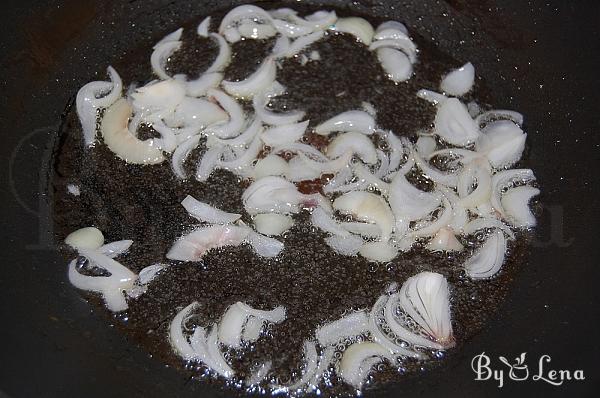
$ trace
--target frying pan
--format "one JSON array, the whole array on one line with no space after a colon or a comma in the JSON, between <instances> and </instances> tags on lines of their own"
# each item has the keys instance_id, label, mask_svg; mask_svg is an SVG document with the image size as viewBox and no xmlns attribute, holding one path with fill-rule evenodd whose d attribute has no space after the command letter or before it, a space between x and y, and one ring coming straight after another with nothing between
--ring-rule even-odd
<instances>
[{"instance_id":1,"label":"frying pan","mask_svg":"<svg viewBox=\"0 0 600 398\"><path fill-rule=\"evenodd\" d=\"M406 22L410 29L428 39L458 59L475 61L480 75L496 90L497 106L524 112L530 149L527 155L541 185L543 212L528 263L519 272L505 302L495 311L487 327L437 370L365 393L367 397L428 396L590 396L600 387L598 325L600 319L598 245L595 241L598 218L597 179L600 139L599 97L600 45L600 1L534 1L504 0L386 1L368 0L349 2L332 0L304 2L342 7ZM53 247L47 186L49 160L63 109L78 88L101 72L109 60L119 58L138 42L153 40L195 15L206 15L241 3L236 1L145 0L115 1L70 0L54 1L23 0L3 2L1 54L2 165L3 263L0 272L0 396L17 397L167 397L223 397L225 392L187 379L186 375L163 365L130 343L96 313L66 281L66 266ZM569 381L558 387L540 381L508 382L500 389L495 382L475 381L470 359L483 351L492 358L502 355L512 358L526 351L532 368L543 353L552 356L552 369L584 370L585 381Z\"/></svg>"}]
</instances>

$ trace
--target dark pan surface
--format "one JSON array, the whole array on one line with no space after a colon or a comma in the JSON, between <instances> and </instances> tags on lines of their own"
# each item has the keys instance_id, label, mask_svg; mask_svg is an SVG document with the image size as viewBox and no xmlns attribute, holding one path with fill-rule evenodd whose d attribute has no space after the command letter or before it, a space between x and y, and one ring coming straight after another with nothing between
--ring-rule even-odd
<instances>
[{"instance_id":1,"label":"dark pan surface","mask_svg":"<svg viewBox=\"0 0 600 398\"><path fill-rule=\"evenodd\" d=\"M502 9L487 1L468 6L467 1L430 4L394 2L394 10L371 1L353 4L357 11L391 16L407 22L410 29L425 37L435 38L441 48L461 59L475 59L485 80L497 88L498 106L517 109L526 114L531 150L529 157L543 188L542 201L546 207L538 244L534 247L528 267L520 273L506 303L498 310L496 319L442 368L422 378L409 380L385 390L372 391L369 396L393 396L404 394L431 396L442 393L451 396L522 394L533 391L576 396L591 396L591 388L598 383L595 361L598 357L598 344L594 338L598 317L596 285L598 248L592 241L598 213L594 204L595 179L592 173L598 166L597 78L599 6L594 2L578 2L577 6L564 4L504 2ZM30 3L7 9L3 46L2 81L5 92L1 102L6 139L2 152L5 161L3 193L6 267L0 279L3 348L0 369L0 389L10 396L198 396L219 396L220 392L195 383L186 383L182 376L129 345L114 329L106 328L103 317L89 314L90 308L66 282L65 265L45 243L47 210L38 202L37 193L44 184L45 173L39 171L49 155L44 150L56 132L62 107L75 92L122 49L132 48L132 42L158 38L168 27L177 26L191 14L206 14L229 5L207 2L200 6L195 2L139 2L98 4L84 1L37 5ZM525 350L532 359L548 353L558 369L585 369L587 382L555 387L534 382L509 384L500 391L492 383L474 382L469 363L473 355L483 351L512 358ZM563 221L549 220L561 210ZM24 209L23 203L42 218Z\"/></svg>"}]
</instances>

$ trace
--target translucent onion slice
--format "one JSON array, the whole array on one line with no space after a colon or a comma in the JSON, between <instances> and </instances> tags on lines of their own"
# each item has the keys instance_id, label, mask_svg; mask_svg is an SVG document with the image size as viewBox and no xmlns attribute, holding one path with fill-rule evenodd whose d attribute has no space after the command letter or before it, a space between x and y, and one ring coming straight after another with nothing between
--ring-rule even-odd
<instances>
[{"instance_id":1,"label":"translucent onion slice","mask_svg":"<svg viewBox=\"0 0 600 398\"><path fill-rule=\"evenodd\" d=\"M276 35L277 31L272 25L268 24L257 23L252 21L246 20L238 26L238 31L242 37L251 39L255 39L262 40L270 38Z\"/></svg>"},{"instance_id":2,"label":"translucent onion slice","mask_svg":"<svg viewBox=\"0 0 600 398\"><path fill-rule=\"evenodd\" d=\"M170 325L169 332L169 338L171 345L177 354L185 360L189 361L198 359L202 355L194 350L189 343L187 337L183 334L184 322L192 313L194 311L200 307L199 302L193 302L181 310L173 319Z\"/></svg>"},{"instance_id":3,"label":"translucent onion slice","mask_svg":"<svg viewBox=\"0 0 600 398\"><path fill-rule=\"evenodd\" d=\"M322 206L329 207L329 201L318 194L306 195L299 192L294 184L280 177L272 176L268 176L260 179L252 183L242 195L242 201L247 212L252 215L273 212L281 214L298 213L302 207L313 207Z\"/></svg>"},{"instance_id":4,"label":"translucent onion slice","mask_svg":"<svg viewBox=\"0 0 600 398\"><path fill-rule=\"evenodd\" d=\"M390 238L394 224L394 216L387 202L380 196L367 192L356 191L347 193L335 199L333 203L333 208L344 214L350 214L358 220L377 224L380 228L382 232L382 241L386 241Z\"/></svg>"},{"instance_id":5,"label":"translucent onion slice","mask_svg":"<svg viewBox=\"0 0 600 398\"><path fill-rule=\"evenodd\" d=\"M302 138L308 126L309 122L308 120L303 122L292 124L275 126L267 129L261 136L262 141L267 145L271 147L277 147L282 146L296 142Z\"/></svg>"},{"instance_id":6,"label":"translucent onion slice","mask_svg":"<svg viewBox=\"0 0 600 398\"><path fill-rule=\"evenodd\" d=\"M496 231L491 234L473 256L466 261L464 265L467 275L473 279L483 279L492 277L499 271L504 262L507 247L506 243L506 239L502 231Z\"/></svg>"},{"instance_id":7,"label":"translucent onion slice","mask_svg":"<svg viewBox=\"0 0 600 398\"><path fill-rule=\"evenodd\" d=\"M319 207L318 207L313 210L311 217L311 221L314 226L320 229L325 232L344 238L351 236L348 230L342 226L339 222L332 218L331 214Z\"/></svg>"},{"instance_id":8,"label":"translucent onion slice","mask_svg":"<svg viewBox=\"0 0 600 398\"><path fill-rule=\"evenodd\" d=\"M184 142L179 145L174 152L172 158L172 168L176 176L184 181L187 177L184 168L185 161L193 149L194 149L198 146L200 138L199 134L190 138Z\"/></svg>"},{"instance_id":9,"label":"translucent onion slice","mask_svg":"<svg viewBox=\"0 0 600 398\"><path fill-rule=\"evenodd\" d=\"M279 154L287 152L292 153L302 153L308 156L313 159L325 162L329 160L324 154L314 147L306 144L294 142L296 143L293 143L277 147L272 150L272 154Z\"/></svg>"},{"instance_id":10,"label":"translucent onion slice","mask_svg":"<svg viewBox=\"0 0 600 398\"><path fill-rule=\"evenodd\" d=\"M305 112L301 111L278 112L274 112L267 109L266 106L269 100L268 96L263 93L262 95L255 95L253 99L253 106L256 114L264 123L277 126L293 124L298 122L305 116Z\"/></svg>"},{"instance_id":11,"label":"translucent onion slice","mask_svg":"<svg viewBox=\"0 0 600 398\"><path fill-rule=\"evenodd\" d=\"M181 203L187 212L193 217L202 222L214 224L230 224L238 220L242 216L239 214L229 213L199 201L192 196L188 195Z\"/></svg>"},{"instance_id":12,"label":"translucent onion slice","mask_svg":"<svg viewBox=\"0 0 600 398\"><path fill-rule=\"evenodd\" d=\"M120 240L122 241L117 241L105 244L98 248L99 252L111 258L114 258L120 255L127 253L130 247L134 242L131 240ZM93 247L89 247L87 248L93 249Z\"/></svg>"},{"instance_id":13,"label":"translucent onion slice","mask_svg":"<svg viewBox=\"0 0 600 398\"><path fill-rule=\"evenodd\" d=\"M396 219L401 220L414 221L423 218L440 206L441 201L441 197L438 193L432 192L425 192L420 190L407 181L404 175L398 175L395 176L390 185L389 203Z\"/></svg>"},{"instance_id":14,"label":"translucent onion slice","mask_svg":"<svg viewBox=\"0 0 600 398\"><path fill-rule=\"evenodd\" d=\"M377 56L380 63L389 78L396 83L407 81L412 77L413 71L413 66L408 56L403 52L393 48L384 47L377 49Z\"/></svg>"},{"instance_id":15,"label":"translucent onion slice","mask_svg":"<svg viewBox=\"0 0 600 398\"><path fill-rule=\"evenodd\" d=\"M490 201L492 190L492 174L487 161L475 160L468 166L464 173L471 176L469 186L476 182L477 186L473 191L466 196L460 199L460 205L466 208L475 208L480 205ZM462 173L461 177L465 175Z\"/></svg>"},{"instance_id":16,"label":"translucent onion slice","mask_svg":"<svg viewBox=\"0 0 600 398\"><path fill-rule=\"evenodd\" d=\"M363 18L357 17L349 17L347 18L339 18L336 22L331 29L342 33L347 33L357 38L358 41L368 46L371 44L374 34L374 29L370 23Z\"/></svg>"},{"instance_id":17,"label":"translucent onion slice","mask_svg":"<svg viewBox=\"0 0 600 398\"><path fill-rule=\"evenodd\" d=\"M267 57L256 71L244 80L236 82L228 81L223 81L222 85L226 92L238 98L251 98L269 88L274 83L276 75L276 65L273 57Z\"/></svg>"},{"instance_id":18,"label":"translucent onion slice","mask_svg":"<svg viewBox=\"0 0 600 398\"><path fill-rule=\"evenodd\" d=\"M186 95L193 97L200 97L206 95L209 89L218 87L223 79L223 74L218 72L211 73L205 73L195 80L190 81L186 83Z\"/></svg>"},{"instance_id":19,"label":"translucent onion slice","mask_svg":"<svg viewBox=\"0 0 600 398\"><path fill-rule=\"evenodd\" d=\"M450 72L442 80L440 86L441 91L452 96L462 96L468 93L472 88L474 84L475 74L475 67L469 62L461 67Z\"/></svg>"},{"instance_id":20,"label":"translucent onion slice","mask_svg":"<svg viewBox=\"0 0 600 398\"><path fill-rule=\"evenodd\" d=\"M291 22L279 19L273 19L272 23L275 29L281 34L286 37L291 38L295 38L307 35L313 32L313 28L308 26L303 26L292 23Z\"/></svg>"},{"instance_id":21,"label":"translucent onion slice","mask_svg":"<svg viewBox=\"0 0 600 398\"><path fill-rule=\"evenodd\" d=\"M160 148L155 145L153 138L142 142L128 130L128 121L131 115L131 108L125 99L120 99L106 111L101 124L101 129L104 141L108 148L120 158L124 160L128 163L139 164L158 164L165 160Z\"/></svg>"},{"instance_id":22,"label":"translucent onion slice","mask_svg":"<svg viewBox=\"0 0 600 398\"><path fill-rule=\"evenodd\" d=\"M133 106L136 110L140 110L158 117L166 117L185 99L186 91L184 82L174 79L169 79L162 81L154 81L142 87L136 89L131 95L133 102Z\"/></svg>"},{"instance_id":23,"label":"translucent onion slice","mask_svg":"<svg viewBox=\"0 0 600 398\"><path fill-rule=\"evenodd\" d=\"M253 120L247 128L241 134L234 138L226 139L222 139L217 137L213 135L208 137L207 142L207 147L211 148L217 146L227 146L235 149L236 148L244 149L254 141L256 137L262 133L263 129L263 125L261 120L257 118Z\"/></svg>"},{"instance_id":24,"label":"translucent onion slice","mask_svg":"<svg viewBox=\"0 0 600 398\"><path fill-rule=\"evenodd\" d=\"M431 180L438 184L444 185L448 187L456 188L458 184L458 175L454 173L449 173L443 172L436 168L432 166L425 160L415 151L412 152L412 157L416 166L419 167L425 176L429 177Z\"/></svg>"},{"instance_id":25,"label":"translucent onion slice","mask_svg":"<svg viewBox=\"0 0 600 398\"><path fill-rule=\"evenodd\" d=\"M422 272L408 279L402 286L399 292L399 303L402 309L430 336L432 340L440 344L445 348L453 347L455 343L452 330L450 307L449 299L450 295L447 281L443 275L430 272Z\"/></svg>"},{"instance_id":26,"label":"translucent onion slice","mask_svg":"<svg viewBox=\"0 0 600 398\"><path fill-rule=\"evenodd\" d=\"M333 160L324 162L310 159L310 158L302 153L300 153L289 161L289 170L286 176L288 180L295 182L307 180L312 180L318 178L324 174L334 173L348 166L352 157L352 152L347 152L347 153Z\"/></svg>"},{"instance_id":27,"label":"translucent onion slice","mask_svg":"<svg viewBox=\"0 0 600 398\"><path fill-rule=\"evenodd\" d=\"M228 246L237 246L242 244L248 235L248 230L241 227L229 225L217 225L206 227L200 227L176 240L166 256L168 259L182 261L200 261L206 252L212 249Z\"/></svg>"},{"instance_id":28,"label":"translucent onion slice","mask_svg":"<svg viewBox=\"0 0 600 398\"><path fill-rule=\"evenodd\" d=\"M417 97L427 101L435 105L436 105L440 104L444 102L449 98L444 95L431 90L423 89L422 89L417 92Z\"/></svg>"},{"instance_id":29,"label":"translucent onion slice","mask_svg":"<svg viewBox=\"0 0 600 398\"><path fill-rule=\"evenodd\" d=\"M377 40L371 43L369 47L370 50L373 51L383 48L390 48L400 50L406 54L409 59L411 64L415 63L417 59L417 47L411 39L407 37L399 37L398 38L390 39Z\"/></svg>"},{"instance_id":30,"label":"translucent onion slice","mask_svg":"<svg viewBox=\"0 0 600 398\"><path fill-rule=\"evenodd\" d=\"M289 171L289 167L288 163L284 159L279 156L271 154L259 160L256 164L254 168L254 179L260 179L267 176L283 176L287 175Z\"/></svg>"},{"instance_id":31,"label":"translucent onion slice","mask_svg":"<svg viewBox=\"0 0 600 398\"><path fill-rule=\"evenodd\" d=\"M228 66L231 61L231 49L224 37L219 34L215 33L211 33L210 37L217 41L219 47L219 51L217 56L210 67L204 72L209 74L217 72L221 72Z\"/></svg>"},{"instance_id":32,"label":"translucent onion slice","mask_svg":"<svg viewBox=\"0 0 600 398\"><path fill-rule=\"evenodd\" d=\"M368 314L364 311L356 311L339 319L321 326L317 331L316 334L317 339L322 346L336 345L341 340L346 338L358 336L369 331L368 320Z\"/></svg>"},{"instance_id":33,"label":"translucent onion slice","mask_svg":"<svg viewBox=\"0 0 600 398\"><path fill-rule=\"evenodd\" d=\"M466 235L470 235L484 229L499 229L512 239L515 239L515 235L509 227L501 221L495 218L491 217L479 217L466 224L462 232Z\"/></svg>"},{"instance_id":34,"label":"translucent onion slice","mask_svg":"<svg viewBox=\"0 0 600 398\"><path fill-rule=\"evenodd\" d=\"M84 144L87 146L94 144L95 139L97 120L97 109L109 107L121 97L122 87L122 82L120 77L113 67L109 65L108 73L112 82L91 82L85 85L78 91L76 99L76 107L78 116L83 130Z\"/></svg>"},{"instance_id":35,"label":"translucent onion slice","mask_svg":"<svg viewBox=\"0 0 600 398\"><path fill-rule=\"evenodd\" d=\"M320 40L324 37L324 31L317 31L307 35L299 37L289 44L289 45L286 49L285 41L280 44L282 51L276 53L275 57L280 58L284 57L289 58L293 57L300 53L300 52L314 43Z\"/></svg>"},{"instance_id":36,"label":"translucent onion slice","mask_svg":"<svg viewBox=\"0 0 600 398\"><path fill-rule=\"evenodd\" d=\"M362 161L368 164L376 164L378 160L376 149L372 141L368 137L363 134L352 132L349 132L339 135L328 145L326 153L329 158L334 159L350 152L357 155Z\"/></svg>"},{"instance_id":37,"label":"translucent onion slice","mask_svg":"<svg viewBox=\"0 0 600 398\"><path fill-rule=\"evenodd\" d=\"M322 123L315 128L315 133L322 135L328 135L334 132L352 132L370 135L375 131L376 123L372 115L364 111L353 110L355 111L350 111L344 112Z\"/></svg>"},{"instance_id":38,"label":"translucent onion slice","mask_svg":"<svg viewBox=\"0 0 600 398\"><path fill-rule=\"evenodd\" d=\"M533 228L536 224L536 220L529 206L529 201L534 197L540 194L540 190L539 189L527 186L518 186L520 187L513 188L503 195L501 202L503 208L507 219L514 228Z\"/></svg>"},{"instance_id":39,"label":"translucent onion slice","mask_svg":"<svg viewBox=\"0 0 600 398\"><path fill-rule=\"evenodd\" d=\"M437 144L436 140L430 136L420 136L416 143L415 148L420 155L425 158L429 158L432 153L436 150Z\"/></svg>"},{"instance_id":40,"label":"translucent onion slice","mask_svg":"<svg viewBox=\"0 0 600 398\"><path fill-rule=\"evenodd\" d=\"M223 169L228 170L238 175L246 177L252 175L252 163L255 161L263 147L263 144L259 136L257 135L247 148L236 156L236 158L230 161L225 161L219 160L217 166Z\"/></svg>"},{"instance_id":41,"label":"translucent onion slice","mask_svg":"<svg viewBox=\"0 0 600 398\"><path fill-rule=\"evenodd\" d=\"M167 42L160 43L155 46L153 52L151 56L151 64L153 72L161 79L164 80L170 79L172 77L165 71L165 65L168 60L174 53L180 49L182 45L182 41L165 41Z\"/></svg>"},{"instance_id":42,"label":"translucent onion slice","mask_svg":"<svg viewBox=\"0 0 600 398\"><path fill-rule=\"evenodd\" d=\"M270 213L266 214L259 214L253 217L254 226L258 232L264 235L271 236L279 236L290 229L294 224L294 222L292 218L288 216Z\"/></svg>"},{"instance_id":43,"label":"translucent onion slice","mask_svg":"<svg viewBox=\"0 0 600 398\"><path fill-rule=\"evenodd\" d=\"M343 229L349 232L354 234L359 235L365 238L381 238L381 230L378 225L373 224L357 222L343 222L339 224Z\"/></svg>"},{"instance_id":44,"label":"translucent onion slice","mask_svg":"<svg viewBox=\"0 0 600 398\"><path fill-rule=\"evenodd\" d=\"M249 20L260 21L270 23L272 19L268 12L258 6L250 5L242 5L237 7L236 7L229 11L222 20L219 29L219 33L223 34L227 28L237 25L244 20Z\"/></svg>"},{"instance_id":45,"label":"translucent onion slice","mask_svg":"<svg viewBox=\"0 0 600 398\"><path fill-rule=\"evenodd\" d=\"M326 244L330 247L337 253L344 256L356 256L364 243L363 239L359 237L351 235L346 237L337 235L333 235L325 239Z\"/></svg>"},{"instance_id":46,"label":"translucent onion slice","mask_svg":"<svg viewBox=\"0 0 600 398\"><path fill-rule=\"evenodd\" d=\"M384 241L380 241L378 242L368 242L363 245L362 246L359 251L360 255L370 261L377 262L388 262L392 260L396 257L398 253L398 249L392 245Z\"/></svg>"},{"instance_id":47,"label":"translucent onion slice","mask_svg":"<svg viewBox=\"0 0 600 398\"><path fill-rule=\"evenodd\" d=\"M438 252L458 252L463 251L464 247L456 237L454 231L449 228L441 228L436 234L429 242L426 247L429 251Z\"/></svg>"},{"instance_id":48,"label":"translucent onion slice","mask_svg":"<svg viewBox=\"0 0 600 398\"><path fill-rule=\"evenodd\" d=\"M197 126L204 128L210 125L228 120L228 114L220 107L216 104L205 99L185 97L178 105L175 109L172 121L176 126Z\"/></svg>"},{"instance_id":49,"label":"translucent onion slice","mask_svg":"<svg viewBox=\"0 0 600 398\"><path fill-rule=\"evenodd\" d=\"M246 122L246 116L242 107L237 101L220 90L214 89L209 89L207 93L209 97L214 98L229 115L230 118L228 122L207 128L207 133L214 133L218 138L225 139L233 138L239 135L239 134L244 127Z\"/></svg>"},{"instance_id":50,"label":"translucent onion slice","mask_svg":"<svg viewBox=\"0 0 600 398\"><path fill-rule=\"evenodd\" d=\"M95 250L100 248L104 243L104 236L100 230L94 227L86 227L77 230L69 234L65 239L65 243L75 249L88 249Z\"/></svg>"},{"instance_id":51,"label":"translucent onion slice","mask_svg":"<svg viewBox=\"0 0 600 398\"><path fill-rule=\"evenodd\" d=\"M160 41L156 43L153 47L155 49L162 45L166 43L180 41L183 33L183 28L179 28L179 29L164 36Z\"/></svg>"},{"instance_id":52,"label":"translucent onion slice","mask_svg":"<svg viewBox=\"0 0 600 398\"><path fill-rule=\"evenodd\" d=\"M390 352L380 345L376 343L368 342L353 343L344 353L339 367L340 373L340 377L347 383L351 385L355 388L360 389L366 380L371 368L385 359L389 359L393 363Z\"/></svg>"},{"instance_id":53,"label":"translucent onion slice","mask_svg":"<svg viewBox=\"0 0 600 398\"><path fill-rule=\"evenodd\" d=\"M208 16L199 24L197 28L197 32L198 36L206 38L209 36L209 30L211 22L211 18L212 17Z\"/></svg>"},{"instance_id":54,"label":"translucent onion slice","mask_svg":"<svg viewBox=\"0 0 600 398\"><path fill-rule=\"evenodd\" d=\"M535 176L532 170L528 169L512 169L498 172L492 176L492 189L491 204L495 211L496 211L503 217L507 217L501 202L502 190L511 187L513 183L518 182L523 183L527 183L535 180Z\"/></svg>"},{"instance_id":55,"label":"translucent onion slice","mask_svg":"<svg viewBox=\"0 0 600 398\"><path fill-rule=\"evenodd\" d=\"M218 338L221 343L233 348L240 348L242 341L242 332L250 318L254 318L275 323L279 323L284 320L286 311L284 307L278 307L270 311L257 310L241 302L234 303L227 309L220 322L218 328Z\"/></svg>"},{"instance_id":56,"label":"translucent onion slice","mask_svg":"<svg viewBox=\"0 0 600 398\"><path fill-rule=\"evenodd\" d=\"M395 39L399 37L408 37L408 31L405 25L399 22L395 21L387 21L382 23L377 27L375 35L375 39L379 40L390 39Z\"/></svg>"},{"instance_id":57,"label":"translucent onion slice","mask_svg":"<svg viewBox=\"0 0 600 398\"><path fill-rule=\"evenodd\" d=\"M248 234L245 241L252 246L257 255L261 256L259 257L272 258L278 256L284 248L284 244L278 240L255 232L248 228Z\"/></svg>"},{"instance_id":58,"label":"translucent onion slice","mask_svg":"<svg viewBox=\"0 0 600 398\"><path fill-rule=\"evenodd\" d=\"M502 168L510 167L520 160L525 147L526 138L527 136L513 121L501 120L489 124L484 128L484 133L476 143L476 148L478 152L484 153L494 167L499 169Z\"/></svg>"},{"instance_id":59,"label":"translucent onion slice","mask_svg":"<svg viewBox=\"0 0 600 398\"><path fill-rule=\"evenodd\" d=\"M455 98L450 98L440 104L434 121L435 129L435 133L441 137L445 141L453 145L460 146L465 146L476 141L481 134L477 125L471 117L465 105Z\"/></svg>"},{"instance_id":60,"label":"translucent onion slice","mask_svg":"<svg viewBox=\"0 0 600 398\"><path fill-rule=\"evenodd\" d=\"M483 113L477 116L475 120L476 124L482 128L488 124L495 121L502 120L507 120L511 121L519 126L523 126L524 120L524 116L520 113L514 111L508 110L492 110Z\"/></svg>"},{"instance_id":61,"label":"translucent onion slice","mask_svg":"<svg viewBox=\"0 0 600 398\"><path fill-rule=\"evenodd\" d=\"M264 320L254 317L250 317L247 322L244 328L242 335L242 341L254 342L259 339L265 324Z\"/></svg>"},{"instance_id":62,"label":"translucent onion slice","mask_svg":"<svg viewBox=\"0 0 600 398\"><path fill-rule=\"evenodd\" d=\"M451 205L449 201L445 196L442 198L443 208L441 213L436 220L426 223L425 226L418 226L415 230L410 232L410 235L417 238L420 237L427 237L435 235L441 228L448 227L452 222L454 217L454 213Z\"/></svg>"}]
</instances>

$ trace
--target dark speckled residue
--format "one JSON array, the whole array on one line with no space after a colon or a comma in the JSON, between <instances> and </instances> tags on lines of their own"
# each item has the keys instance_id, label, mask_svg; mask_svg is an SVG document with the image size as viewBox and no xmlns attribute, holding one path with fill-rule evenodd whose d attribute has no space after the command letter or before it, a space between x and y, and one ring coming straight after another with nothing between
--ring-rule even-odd
<instances>
[{"instance_id":1,"label":"dark speckled residue","mask_svg":"<svg viewBox=\"0 0 600 398\"><path fill-rule=\"evenodd\" d=\"M323 235L310 226L304 214L284 239L286 250L273 261L259 258L246 246L210 251L200 263L175 263L152 284L145 295L132 301L126 317L111 318L127 336L163 361L199 377L199 370L184 369L182 361L172 353L167 336L168 325L177 312L192 301L200 302L199 322L205 325L215 322L230 304L240 300L263 310L282 305L287 308L287 319L250 347L232 364L242 378L256 363L273 361L273 374L281 381L291 380L302 364L302 341L313 336L315 328L327 321L337 319L350 309L369 309L391 282L402 282L418 272L430 270L444 274L451 285L454 328L458 343L456 350L483 327L486 318L502 301L515 271L526 256L526 239L518 239L501 273L494 280L474 282L464 278L460 265L470 252L454 256L434 254L418 249L398 257L389 264L370 264L363 259L338 256L323 243ZM192 228L195 223L179 203L188 194L226 211L244 213L241 200L244 184L228 172L218 171L206 182L175 180L169 162L152 166L128 165L113 155L102 142L83 152L76 112L70 111L66 117L57 154L53 178L56 240L61 242L68 233L85 226L95 226L104 232L107 240L133 239L134 243L129 254L120 260L135 272L156 262L166 262L165 253L176 238ZM289 91L273 103L275 109L304 109L313 126L339 112L360 108L362 101L371 102L378 111L377 120L382 127L409 136L431 124L435 111L429 104L416 98L414 93L421 88L436 89L444 72L465 62L441 52L421 37L414 37L420 49L415 78L397 85L386 79L374 55L349 37L342 35L330 35L310 48L320 53L321 59L302 66L296 58L283 61L277 78ZM170 72L198 76L212 61L218 50L213 40L195 37L193 26L203 18L199 16L187 26L183 50L173 56L169 66ZM234 58L226 73L226 79L240 79L252 72L271 49L273 40L241 42L233 46ZM146 82L152 79L149 62L151 43L144 43L131 53L136 62L115 65L127 83ZM375 375L376 385L401 379L396 370L388 366ZM405 372L416 375L440 362L434 361L426 364L407 363ZM474 96L492 102L483 83L479 82ZM68 183L79 185L82 194L77 197L65 193ZM194 152L186 165L189 174L193 171L201 149ZM339 385L329 392L339 394L351 393L347 387ZM98 297L90 296L90 301L101 306ZM65 248L67 257L74 256Z\"/></svg>"}]
</instances>

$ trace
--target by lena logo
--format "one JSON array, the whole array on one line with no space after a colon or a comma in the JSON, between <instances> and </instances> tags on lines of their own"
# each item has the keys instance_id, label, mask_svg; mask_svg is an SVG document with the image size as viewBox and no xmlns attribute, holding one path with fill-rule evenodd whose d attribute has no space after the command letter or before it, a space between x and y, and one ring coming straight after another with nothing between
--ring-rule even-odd
<instances>
[{"instance_id":1,"label":"by lena logo","mask_svg":"<svg viewBox=\"0 0 600 398\"><path fill-rule=\"evenodd\" d=\"M503 356L498 357L500 367L493 366L491 358L484 352L475 356L471 362L471 366L476 376L475 381L485 381L492 380L497 382L498 388L502 388L505 384L505 380L510 380L516 382L522 382L527 380L531 380L537 382L544 382L556 386L560 386L569 381L583 381L585 378L583 370L575 370L553 369L550 364L551 360L550 356L545 354L540 357L536 364L538 368L530 368L526 363L526 353L524 352L514 359L513 363Z\"/></svg>"}]
</instances>

